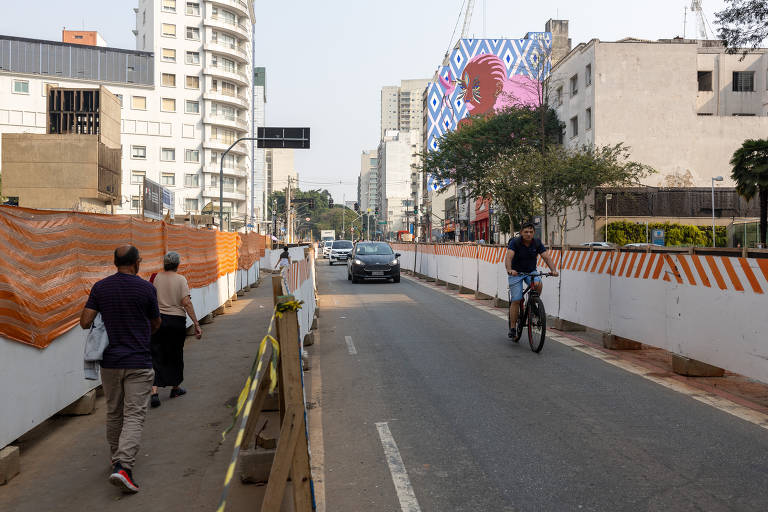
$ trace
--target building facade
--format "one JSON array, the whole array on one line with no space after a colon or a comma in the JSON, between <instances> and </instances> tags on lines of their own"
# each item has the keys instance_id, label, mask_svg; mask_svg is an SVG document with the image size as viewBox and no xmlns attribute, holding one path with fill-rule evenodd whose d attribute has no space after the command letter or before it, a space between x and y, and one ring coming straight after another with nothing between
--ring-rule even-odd
<instances>
[{"instance_id":1,"label":"building facade","mask_svg":"<svg viewBox=\"0 0 768 512\"><path fill-rule=\"evenodd\" d=\"M370 213L374 214L379 205L378 200L378 155L377 150L370 150L361 152L361 166L359 180L359 199L360 211L363 213Z\"/></svg>"},{"instance_id":2,"label":"building facade","mask_svg":"<svg viewBox=\"0 0 768 512\"><path fill-rule=\"evenodd\" d=\"M411 231L414 218L413 213L413 203L411 197L411 176L412 148L416 143L416 138L420 137L420 133L415 131L405 132L390 130L385 135L384 139L380 142L377 153L377 172L378 178L377 191L379 210L378 220L386 223L381 230L386 237L393 238L398 231Z\"/></svg>"},{"instance_id":3,"label":"building facade","mask_svg":"<svg viewBox=\"0 0 768 512\"><path fill-rule=\"evenodd\" d=\"M121 100L122 197L115 213L140 213L141 180L146 176L175 192L175 213L199 213L204 209L219 211L219 171L223 153L235 140L250 134L252 114L252 81L251 58L252 6L240 0L206 1L140 0L135 12L136 51L0 36L0 128L0 132L44 133L45 88L48 84L71 88L88 88L103 85ZM233 228L243 227L256 212L251 212L251 144L242 142L235 145L223 160L223 210L228 213ZM25 59L22 55L38 55L42 58Z\"/></svg>"},{"instance_id":4,"label":"building facade","mask_svg":"<svg viewBox=\"0 0 768 512\"><path fill-rule=\"evenodd\" d=\"M268 196L277 191L284 191L288 186L290 178L293 188L298 187L298 174L295 169L294 160L294 149L266 149L266 163Z\"/></svg>"}]
</instances>

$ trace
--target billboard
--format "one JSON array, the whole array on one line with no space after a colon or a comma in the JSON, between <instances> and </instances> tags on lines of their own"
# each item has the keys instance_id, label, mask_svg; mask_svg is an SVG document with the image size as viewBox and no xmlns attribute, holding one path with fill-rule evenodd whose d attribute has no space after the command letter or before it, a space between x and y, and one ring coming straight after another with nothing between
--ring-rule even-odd
<instances>
[{"instance_id":1,"label":"billboard","mask_svg":"<svg viewBox=\"0 0 768 512\"><path fill-rule=\"evenodd\" d=\"M549 56L552 44L552 35L548 32L533 32L520 39L460 39L436 74L435 79L427 86L427 146L430 151L438 149L440 136L456 129L470 115L480 115L517 105L539 105L540 81L544 79L549 71ZM434 191L445 185L435 182L430 175L427 185Z\"/></svg>"},{"instance_id":2,"label":"billboard","mask_svg":"<svg viewBox=\"0 0 768 512\"><path fill-rule=\"evenodd\" d=\"M162 220L163 204L162 202L163 198L163 189L160 184L146 178L144 178L142 187L143 193L142 201L143 207L143 216L158 220Z\"/></svg>"}]
</instances>

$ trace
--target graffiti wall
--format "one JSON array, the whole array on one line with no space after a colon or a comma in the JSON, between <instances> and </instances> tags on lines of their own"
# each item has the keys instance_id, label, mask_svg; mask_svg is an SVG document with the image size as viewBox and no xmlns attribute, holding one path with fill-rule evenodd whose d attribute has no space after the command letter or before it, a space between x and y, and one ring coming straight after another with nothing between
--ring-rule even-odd
<instances>
[{"instance_id":1,"label":"graffiti wall","mask_svg":"<svg viewBox=\"0 0 768 512\"><path fill-rule=\"evenodd\" d=\"M539 101L539 83L549 71L548 55L552 44L552 33L544 32L528 33L523 39L460 39L439 70L434 81L428 85L427 94L428 111L427 142L429 150L437 149L440 137L444 134L457 128L468 116L485 114L515 105L537 105ZM433 190L443 186L429 178L428 183Z\"/></svg>"}]
</instances>

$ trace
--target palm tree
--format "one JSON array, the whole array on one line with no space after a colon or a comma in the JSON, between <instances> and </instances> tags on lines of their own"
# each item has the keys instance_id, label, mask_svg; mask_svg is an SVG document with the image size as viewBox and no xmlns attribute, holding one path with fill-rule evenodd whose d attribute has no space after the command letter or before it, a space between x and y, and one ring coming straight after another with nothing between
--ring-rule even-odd
<instances>
[{"instance_id":1,"label":"palm tree","mask_svg":"<svg viewBox=\"0 0 768 512\"><path fill-rule=\"evenodd\" d=\"M760 242L766 244L766 233L768 229L768 139L747 139L734 154L730 162L733 167L731 176L737 184L736 189L739 195L749 201L757 194L759 198L760 208Z\"/></svg>"}]
</instances>

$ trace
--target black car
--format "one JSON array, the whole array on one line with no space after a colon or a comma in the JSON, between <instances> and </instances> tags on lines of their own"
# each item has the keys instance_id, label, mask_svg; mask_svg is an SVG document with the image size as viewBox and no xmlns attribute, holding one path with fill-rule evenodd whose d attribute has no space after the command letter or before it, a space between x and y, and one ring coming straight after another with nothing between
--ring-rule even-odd
<instances>
[{"instance_id":1,"label":"black car","mask_svg":"<svg viewBox=\"0 0 768 512\"><path fill-rule=\"evenodd\" d=\"M347 265L348 267L348 280L352 280L354 284L365 279L391 279L397 284L400 280L400 267L399 260L400 254L394 252L388 243L384 242L358 242L352 252L348 257Z\"/></svg>"}]
</instances>

